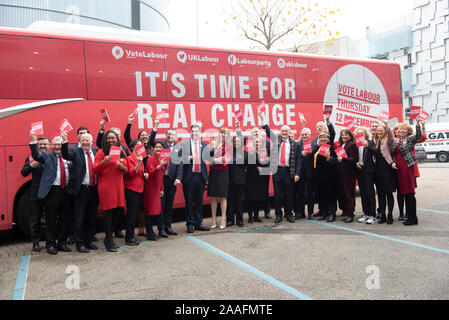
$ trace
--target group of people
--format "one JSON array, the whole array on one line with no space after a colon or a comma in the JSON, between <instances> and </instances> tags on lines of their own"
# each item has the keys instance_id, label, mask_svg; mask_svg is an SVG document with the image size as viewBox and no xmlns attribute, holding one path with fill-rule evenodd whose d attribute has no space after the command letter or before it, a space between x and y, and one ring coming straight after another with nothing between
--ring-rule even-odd
<instances>
[{"instance_id":1,"label":"group of people","mask_svg":"<svg viewBox=\"0 0 449 320\"><path fill-rule=\"evenodd\" d=\"M105 131L105 121L101 120L96 142L97 148L93 146L93 138L86 127L80 127L77 131L79 143L69 146L65 130L51 141L45 137L38 137L31 130L31 156L26 158L22 173L23 177L32 174L31 193L32 220L30 225L34 251L40 251L40 222L44 206L46 211L46 248L48 253L55 254L59 251L70 252L70 238L80 253L96 249L96 221L98 206L102 211L105 236L104 244L107 251L116 252L118 248L112 237L125 238L126 245L137 245L141 242L135 235L135 224L138 219L138 235L153 241L177 234L172 228L172 208L178 185L182 184L184 198L187 233L217 228L217 211L219 202L222 215L219 226L221 230L234 225L243 226L244 199L248 210L248 223L261 222L258 211L265 210L265 218L270 218L269 180L272 175L274 192L275 223L280 223L284 217L291 223L300 218L305 218L305 208L307 204L308 220L314 217L331 222L336 220L337 203L347 224L354 220L356 180L359 185L364 215L358 221L370 224L376 222L375 186L378 197L377 217L380 223L392 224L393 192L397 191L400 219L404 219L403 209L405 201L405 225L417 225L415 189L418 174L413 146L425 137L425 123L418 116L415 135L412 127L406 124L399 124L392 130L384 123L373 122L371 129L359 127L355 133L363 133L366 138L362 146L357 148L352 130L343 129L335 143L335 131L328 114L316 126L318 136L311 141L311 130L304 127L297 142L289 126L283 126L278 136L270 130L263 113L259 112L263 131L257 126L252 127L248 136L242 132L237 120L235 135L227 128L220 128L217 137L203 142L200 125L192 124L189 138L178 143L177 129L167 129L164 141L155 141L159 124L156 119L154 129L140 131L136 139L131 139L131 128L135 117L130 114L124 136L126 146L120 143L121 129L115 128ZM205 188L211 201L212 221L210 228L203 224L203 199ZM346 157L337 156L335 148L344 148ZM171 155L168 159L161 156L164 149ZM318 212L314 214L314 203L318 203ZM325 152L320 151L327 145L331 147ZM152 229L156 224L158 233ZM139 151L144 148L144 157ZM311 148L304 148L310 142Z\"/></svg>"}]
</instances>

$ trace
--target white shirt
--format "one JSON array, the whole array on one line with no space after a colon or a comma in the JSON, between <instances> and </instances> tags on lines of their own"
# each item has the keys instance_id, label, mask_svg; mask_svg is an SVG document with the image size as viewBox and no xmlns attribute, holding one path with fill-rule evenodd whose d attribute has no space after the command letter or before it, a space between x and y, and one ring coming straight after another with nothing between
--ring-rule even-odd
<instances>
[{"instance_id":1,"label":"white shirt","mask_svg":"<svg viewBox=\"0 0 449 320\"><path fill-rule=\"evenodd\" d=\"M87 155L84 149L83 148L83 152L85 159L85 167L86 173L82 182L83 185L90 185L90 181L89 168ZM93 168L94 158L93 153L90 149L89 152L89 156L91 157L92 161L92 166Z\"/></svg>"},{"instance_id":2,"label":"white shirt","mask_svg":"<svg viewBox=\"0 0 449 320\"><path fill-rule=\"evenodd\" d=\"M363 157L364 149L366 147L363 146L358 148L359 154L359 162L362 166L364 165L363 161Z\"/></svg>"},{"instance_id":3,"label":"white shirt","mask_svg":"<svg viewBox=\"0 0 449 320\"><path fill-rule=\"evenodd\" d=\"M196 145L198 145L198 153L200 158L201 158L202 154L201 153L201 149L200 140L196 141L195 142L192 138L191 140L191 145L192 155L194 155L195 157L196 151ZM193 161L192 170L192 172L195 172L195 163L198 163L199 160L199 171L197 172L201 172L201 160L202 159L198 159Z\"/></svg>"},{"instance_id":4,"label":"white shirt","mask_svg":"<svg viewBox=\"0 0 449 320\"><path fill-rule=\"evenodd\" d=\"M60 186L61 182L60 168L60 164L59 157L57 157L57 163L56 178L54 182L53 181L53 185ZM67 161L63 159L64 166L65 170L66 182L66 186L68 185L69 179L69 174L68 165Z\"/></svg>"},{"instance_id":5,"label":"white shirt","mask_svg":"<svg viewBox=\"0 0 449 320\"><path fill-rule=\"evenodd\" d=\"M279 157L278 161L280 167L281 165L281 158L282 144L286 143L285 144L285 166L288 167L289 167L290 155L290 146L289 139L285 140L283 140L279 147Z\"/></svg>"}]
</instances>

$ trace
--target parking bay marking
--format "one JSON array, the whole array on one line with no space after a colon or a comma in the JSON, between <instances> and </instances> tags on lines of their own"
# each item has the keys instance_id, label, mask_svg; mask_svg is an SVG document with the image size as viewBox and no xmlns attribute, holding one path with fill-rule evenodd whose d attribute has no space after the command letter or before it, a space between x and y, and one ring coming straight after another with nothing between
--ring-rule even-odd
<instances>
[{"instance_id":1,"label":"parking bay marking","mask_svg":"<svg viewBox=\"0 0 449 320\"><path fill-rule=\"evenodd\" d=\"M447 211L435 210L431 209L417 208L417 210L422 211L424 211L434 213L449 215L449 212Z\"/></svg>"},{"instance_id":2,"label":"parking bay marking","mask_svg":"<svg viewBox=\"0 0 449 320\"><path fill-rule=\"evenodd\" d=\"M316 221L306 221L308 222L317 224L333 228L351 232L358 233L370 236L375 237L386 240L388 240L404 244L421 248L438 252L446 254L449 254L449 251L428 246L403 240L377 234L359 230L352 229L335 225L330 224L328 223L324 223Z\"/></svg>"},{"instance_id":3,"label":"parking bay marking","mask_svg":"<svg viewBox=\"0 0 449 320\"><path fill-rule=\"evenodd\" d=\"M287 285L279 281L257 269L236 258L235 258L224 252L206 243L191 236L186 236L184 237L198 244L221 257L229 261L246 270L268 282L273 285L290 294L302 300L313 300L306 295Z\"/></svg>"},{"instance_id":4,"label":"parking bay marking","mask_svg":"<svg viewBox=\"0 0 449 320\"><path fill-rule=\"evenodd\" d=\"M22 257L19 267L15 285L13 292L12 300L24 300L26 284L27 279L28 275L28 270L30 258L30 255L26 255Z\"/></svg>"}]
</instances>

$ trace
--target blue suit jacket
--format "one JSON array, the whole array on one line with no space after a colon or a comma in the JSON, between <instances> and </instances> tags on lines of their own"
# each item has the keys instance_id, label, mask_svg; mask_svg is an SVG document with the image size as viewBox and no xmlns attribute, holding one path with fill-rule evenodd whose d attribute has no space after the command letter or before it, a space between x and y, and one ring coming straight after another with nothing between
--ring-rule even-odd
<instances>
[{"instance_id":1,"label":"blue suit jacket","mask_svg":"<svg viewBox=\"0 0 449 320\"><path fill-rule=\"evenodd\" d=\"M57 175L58 162L58 158L54 152L48 152L40 153L38 150L38 145L39 144L35 143L30 145L31 152L34 160L38 161L44 165L37 195L38 199L42 199L45 198L50 190ZM67 186L69 182L73 164L69 163L69 177L67 177Z\"/></svg>"}]
</instances>

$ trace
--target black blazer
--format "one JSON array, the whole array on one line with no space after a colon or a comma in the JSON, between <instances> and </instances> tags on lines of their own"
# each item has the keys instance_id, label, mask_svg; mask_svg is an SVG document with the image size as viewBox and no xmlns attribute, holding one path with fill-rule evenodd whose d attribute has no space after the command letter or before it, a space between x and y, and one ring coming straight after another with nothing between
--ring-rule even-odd
<instances>
[{"instance_id":1,"label":"black blazer","mask_svg":"<svg viewBox=\"0 0 449 320\"><path fill-rule=\"evenodd\" d=\"M66 191L67 193L75 196L78 195L80 189L84 178L86 174L86 165L84 153L84 150L76 145L69 147L67 142L62 144L61 149L61 153L63 158L72 162L72 171L70 181L67 187ZM91 147L91 150L95 156L98 150L97 148Z\"/></svg>"},{"instance_id":2,"label":"black blazer","mask_svg":"<svg viewBox=\"0 0 449 320\"><path fill-rule=\"evenodd\" d=\"M303 142L304 141L300 140L296 143L298 144L299 153L301 157L302 161L301 170L301 178L308 177L306 178L310 178L312 177L313 165L313 147L312 149L312 153L310 153L305 156L302 155L303 150L304 150L303 146Z\"/></svg>"},{"instance_id":3,"label":"black blazer","mask_svg":"<svg viewBox=\"0 0 449 320\"><path fill-rule=\"evenodd\" d=\"M42 163L44 166L39 186L37 195L38 199L42 199L46 197L52 186L56 178L57 174L58 162L58 158L54 152L48 152L40 153L38 150L38 143L30 144L30 147L33 159ZM70 177L72 173L72 164L70 161L68 164L69 173L69 177L67 177L67 187L70 182Z\"/></svg>"},{"instance_id":4,"label":"black blazer","mask_svg":"<svg viewBox=\"0 0 449 320\"><path fill-rule=\"evenodd\" d=\"M181 170L182 164L177 164L171 159L178 156L177 153L176 143L175 142L171 150L169 168L169 179L174 182L177 179L182 180L183 171ZM169 145L167 141L163 141L162 146L163 144L163 148L168 149L169 149Z\"/></svg>"},{"instance_id":5,"label":"black blazer","mask_svg":"<svg viewBox=\"0 0 449 320\"><path fill-rule=\"evenodd\" d=\"M358 169L357 172L361 172L371 174L375 174L376 170L375 161L374 162L376 152L376 148L375 144L373 140L368 140L368 147L365 147L363 153L363 164L362 169Z\"/></svg>"},{"instance_id":6,"label":"black blazer","mask_svg":"<svg viewBox=\"0 0 449 320\"><path fill-rule=\"evenodd\" d=\"M176 151L178 154L178 159L182 160L179 162L180 172L181 179L183 183L189 183L192 175L193 166L193 162L188 158L192 155L191 140L190 139L180 143L180 144L176 145ZM207 166L202 157L203 152L210 152L210 157L213 157L214 151L209 149L205 143L200 141L200 151L199 149L200 157L200 166L201 174L205 183L208 181L208 177Z\"/></svg>"},{"instance_id":7,"label":"black blazer","mask_svg":"<svg viewBox=\"0 0 449 320\"><path fill-rule=\"evenodd\" d=\"M39 166L35 168L31 167L29 160L29 157L26 157L24 166L23 167L21 171L21 173L23 177L27 177L30 173L32 174L31 187L31 192L30 197L31 195L31 200L37 200L37 194L42 174L43 170L43 164L39 163Z\"/></svg>"},{"instance_id":8,"label":"black blazer","mask_svg":"<svg viewBox=\"0 0 449 320\"><path fill-rule=\"evenodd\" d=\"M246 185L246 171L248 159L248 153L243 150L236 151L238 150L233 150L233 156L232 163L228 164L229 172L229 184L242 185Z\"/></svg>"}]
</instances>

